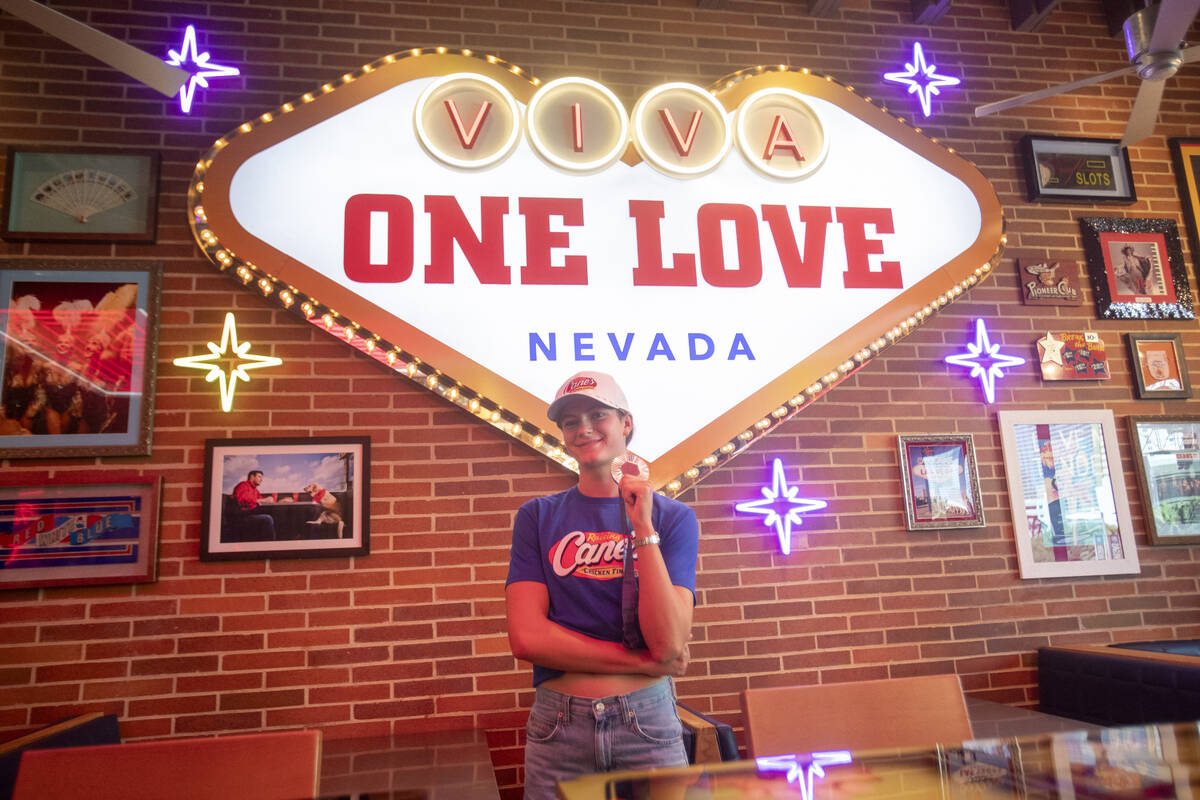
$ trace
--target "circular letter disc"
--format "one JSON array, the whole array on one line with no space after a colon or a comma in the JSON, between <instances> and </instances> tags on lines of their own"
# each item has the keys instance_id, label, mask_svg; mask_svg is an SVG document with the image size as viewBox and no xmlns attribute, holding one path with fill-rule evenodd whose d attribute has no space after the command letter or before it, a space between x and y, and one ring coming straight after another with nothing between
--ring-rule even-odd
<instances>
[{"instance_id":1,"label":"circular letter disc","mask_svg":"<svg viewBox=\"0 0 1200 800\"><path fill-rule=\"evenodd\" d=\"M767 88L754 93L744 100L739 107L735 123L737 144L746 160L757 169L772 177L786 179L797 179L809 175L820 166L828 151L828 142L819 118L800 93L786 88Z\"/></svg>"},{"instance_id":2,"label":"circular letter disc","mask_svg":"<svg viewBox=\"0 0 1200 800\"><path fill-rule=\"evenodd\" d=\"M515 98L501 84L486 76L461 73L449 75L429 85L422 93L416 105L414 121L417 138L432 156L451 166L466 169L478 169L491 166L506 158L515 148L520 136L519 111Z\"/></svg>"},{"instance_id":3,"label":"circular letter disc","mask_svg":"<svg viewBox=\"0 0 1200 800\"><path fill-rule=\"evenodd\" d=\"M551 81L538 90L526 109L526 134L533 148L546 161L562 169L574 172L589 172L604 169L621 157L627 148L629 124L625 108L613 92L599 83L579 77L568 77Z\"/></svg>"},{"instance_id":4,"label":"circular letter disc","mask_svg":"<svg viewBox=\"0 0 1200 800\"><path fill-rule=\"evenodd\" d=\"M650 89L637 101L632 116L635 145L642 158L663 173L677 177L697 177L715 168L727 154L732 142L732 132L723 106L710 93L695 85L684 83L669 83Z\"/></svg>"}]
</instances>

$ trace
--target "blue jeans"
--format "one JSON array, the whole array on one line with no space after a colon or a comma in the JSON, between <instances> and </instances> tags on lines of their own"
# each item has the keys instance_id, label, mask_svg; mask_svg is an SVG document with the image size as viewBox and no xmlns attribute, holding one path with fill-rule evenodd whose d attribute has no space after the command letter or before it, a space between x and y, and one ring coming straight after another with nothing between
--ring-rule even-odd
<instances>
[{"instance_id":1,"label":"blue jeans","mask_svg":"<svg viewBox=\"0 0 1200 800\"><path fill-rule=\"evenodd\" d=\"M556 782L587 774L617 770L644 769L688 765L682 738L682 726L676 710L673 686L670 679L663 679L651 686L628 694L597 699L565 695L542 687L538 687L526 727L525 768L525 800L554 800Z\"/></svg>"}]
</instances>

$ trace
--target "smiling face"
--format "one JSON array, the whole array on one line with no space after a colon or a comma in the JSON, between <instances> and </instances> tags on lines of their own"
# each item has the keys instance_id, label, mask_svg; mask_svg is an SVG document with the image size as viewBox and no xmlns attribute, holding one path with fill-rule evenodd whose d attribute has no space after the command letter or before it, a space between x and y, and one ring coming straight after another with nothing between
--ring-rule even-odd
<instances>
[{"instance_id":1,"label":"smiling face","mask_svg":"<svg viewBox=\"0 0 1200 800\"><path fill-rule=\"evenodd\" d=\"M586 469L608 468L614 458L626 453L626 438L632 431L633 425L632 414L623 414L588 397L581 396L572 400L565 408L559 419L559 424L567 452L579 462L581 470Z\"/></svg>"}]
</instances>

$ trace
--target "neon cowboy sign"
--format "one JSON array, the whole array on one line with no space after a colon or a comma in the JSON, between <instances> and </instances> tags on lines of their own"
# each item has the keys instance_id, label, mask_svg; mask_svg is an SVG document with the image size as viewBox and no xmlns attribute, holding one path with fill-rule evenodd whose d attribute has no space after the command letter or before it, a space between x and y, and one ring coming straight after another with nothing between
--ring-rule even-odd
<instances>
[{"instance_id":1,"label":"neon cowboy sign","mask_svg":"<svg viewBox=\"0 0 1200 800\"><path fill-rule=\"evenodd\" d=\"M977 283L1000 256L1003 222L995 192L973 165L833 78L786 67L751 67L708 90L680 82L647 90L629 111L605 85L579 77L543 83L498 58L436 48L386 57L243 125L218 141L198 165L189 197L196 241L219 267L395 370L569 467L544 411L559 383L577 369L594 368L618 375L639 421L635 447L666 491L678 493L819 396Z\"/></svg>"}]
</instances>

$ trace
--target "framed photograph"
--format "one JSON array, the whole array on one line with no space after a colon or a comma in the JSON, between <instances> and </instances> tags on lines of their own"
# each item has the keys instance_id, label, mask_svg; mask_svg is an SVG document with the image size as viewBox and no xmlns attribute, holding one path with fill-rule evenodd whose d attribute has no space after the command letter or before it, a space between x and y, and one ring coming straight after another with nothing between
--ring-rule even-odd
<instances>
[{"instance_id":1,"label":"framed photograph","mask_svg":"<svg viewBox=\"0 0 1200 800\"><path fill-rule=\"evenodd\" d=\"M0 238L12 241L154 242L156 237L157 198L161 156L155 152L109 151L90 148L34 148L9 146L0 229Z\"/></svg>"},{"instance_id":2,"label":"framed photograph","mask_svg":"<svg viewBox=\"0 0 1200 800\"><path fill-rule=\"evenodd\" d=\"M162 485L161 477L125 482L83 481L59 485L5 485L0 487L0 589L152 582L156 580L159 510Z\"/></svg>"},{"instance_id":3,"label":"framed photograph","mask_svg":"<svg viewBox=\"0 0 1200 800\"><path fill-rule=\"evenodd\" d=\"M1020 140L1025 172L1028 200L1032 202L1052 202L1130 204L1137 200L1127 149L1116 139L1098 139L1027 135Z\"/></svg>"},{"instance_id":4,"label":"framed photograph","mask_svg":"<svg viewBox=\"0 0 1200 800\"><path fill-rule=\"evenodd\" d=\"M0 354L4 360L0 386L0 458L69 457L104 455L148 455L151 448L151 427L162 277L162 262L140 261L45 261L0 259L0 300L5 310L0 319Z\"/></svg>"},{"instance_id":5,"label":"framed photograph","mask_svg":"<svg viewBox=\"0 0 1200 800\"><path fill-rule=\"evenodd\" d=\"M1180 333L1160 334L1138 334L1130 333L1127 338L1133 373L1136 383L1138 397L1144 399L1189 399L1192 394Z\"/></svg>"},{"instance_id":6,"label":"framed photograph","mask_svg":"<svg viewBox=\"0 0 1200 800\"><path fill-rule=\"evenodd\" d=\"M1107 319L1195 319L1193 302L1176 223L1168 219L1096 217L1080 219L1089 274L1095 295L1099 317Z\"/></svg>"},{"instance_id":7,"label":"framed photograph","mask_svg":"<svg viewBox=\"0 0 1200 800\"><path fill-rule=\"evenodd\" d=\"M901 475L905 498L905 514L908 530L982 527L986 525L982 504L972 435L931 435L902 435L898 437Z\"/></svg>"},{"instance_id":8,"label":"framed photograph","mask_svg":"<svg viewBox=\"0 0 1200 800\"><path fill-rule=\"evenodd\" d=\"M1200 188L1200 138L1173 138L1169 140L1179 192L1183 207L1189 241L1194 264L1200 271Z\"/></svg>"},{"instance_id":9,"label":"framed photograph","mask_svg":"<svg viewBox=\"0 0 1200 800\"><path fill-rule=\"evenodd\" d=\"M368 523L369 497L369 437L316 437L308 438L212 439L206 442L201 561L277 558L366 556L369 552Z\"/></svg>"},{"instance_id":10,"label":"framed photograph","mask_svg":"<svg viewBox=\"0 0 1200 800\"><path fill-rule=\"evenodd\" d=\"M1137 416L1128 418L1132 443L1151 545L1200 545L1200 416Z\"/></svg>"},{"instance_id":11,"label":"framed photograph","mask_svg":"<svg viewBox=\"0 0 1200 800\"><path fill-rule=\"evenodd\" d=\"M1138 573L1139 567L1112 412L1107 410L1036 411L999 411L998 416L1021 578L1072 577Z\"/></svg>"}]
</instances>

